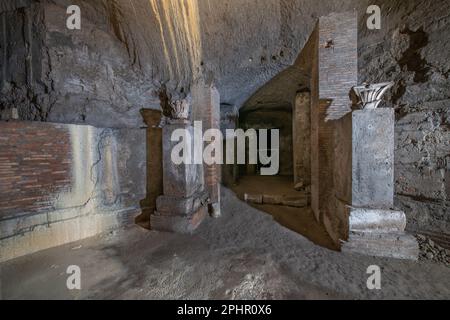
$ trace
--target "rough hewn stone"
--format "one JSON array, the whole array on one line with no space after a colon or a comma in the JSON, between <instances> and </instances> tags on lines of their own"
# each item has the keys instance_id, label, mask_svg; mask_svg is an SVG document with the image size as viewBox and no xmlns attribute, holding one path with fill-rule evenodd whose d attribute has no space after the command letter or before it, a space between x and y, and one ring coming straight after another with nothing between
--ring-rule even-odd
<instances>
[{"instance_id":1,"label":"rough hewn stone","mask_svg":"<svg viewBox=\"0 0 450 320\"><path fill-rule=\"evenodd\" d=\"M181 141L172 141L172 133L177 130L181 129L190 134L183 137L183 141L185 146L190 148L192 156L194 149L194 127L186 120L178 120L168 119L163 128L163 195L159 196L156 202L156 209L150 218L150 224L152 229L160 231L166 231L184 233L191 233L200 225L208 211L207 206L209 202L209 193L205 190L203 164L193 164L193 159L185 159L189 163L176 164L172 158L172 154L173 148ZM188 152L185 148L184 152Z\"/></svg>"}]
</instances>

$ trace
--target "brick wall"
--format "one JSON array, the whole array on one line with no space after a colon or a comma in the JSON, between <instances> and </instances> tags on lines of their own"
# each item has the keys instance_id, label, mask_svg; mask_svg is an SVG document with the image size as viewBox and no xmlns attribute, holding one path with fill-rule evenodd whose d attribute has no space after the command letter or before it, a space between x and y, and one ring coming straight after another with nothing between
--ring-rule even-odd
<instances>
[{"instance_id":1,"label":"brick wall","mask_svg":"<svg viewBox=\"0 0 450 320\"><path fill-rule=\"evenodd\" d=\"M20 214L46 211L53 209L53 195L70 189L71 171L71 146L70 133L63 125L33 122L1 122L0 127L0 218Z\"/></svg>"},{"instance_id":2,"label":"brick wall","mask_svg":"<svg viewBox=\"0 0 450 320\"><path fill-rule=\"evenodd\" d=\"M327 120L339 119L351 111L349 96L350 89L357 84L358 76L357 25L357 18L356 13L346 13L332 14L326 17L321 18L319 24L319 99L332 100L331 104L327 110Z\"/></svg>"},{"instance_id":3,"label":"brick wall","mask_svg":"<svg viewBox=\"0 0 450 320\"><path fill-rule=\"evenodd\" d=\"M0 122L0 262L48 248L83 239L114 228L133 223L137 215L141 213L139 202L145 198L146 163L145 130L137 129L108 129L89 126L58 124L38 122Z\"/></svg>"},{"instance_id":4,"label":"brick wall","mask_svg":"<svg viewBox=\"0 0 450 320\"><path fill-rule=\"evenodd\" d=\"M349 93L352 87L356 85L358 73L357 64L357 18L356 13L346 13L334 14L320 18L316 30L311 36L316 38L317 58L313 58L312 79L311 90L312 94L311 129L312 205L316 218L323 223L334 240L338 242L338 238L342 232L341 227L346 224L336 216L333 181L333 167L335 144L335 135L334 120L340 119L346 114L351 111L350 106ZM314 38L309 42L314 43Z\"/></svg>"}]
</instances>

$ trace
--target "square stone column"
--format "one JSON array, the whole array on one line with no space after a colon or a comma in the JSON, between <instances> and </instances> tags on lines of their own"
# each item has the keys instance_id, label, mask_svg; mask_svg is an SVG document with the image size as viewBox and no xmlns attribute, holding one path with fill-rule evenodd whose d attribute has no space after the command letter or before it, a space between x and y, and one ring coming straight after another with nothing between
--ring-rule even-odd
<instances>
[{"instance_id":1,"label":"square stone column","mask_svg":"<svg viewBox=\"0 0 450 320\"><path fill-rule=\"evenodd\" d=\"M142 109L141 113L147 126L146 140L147 140L146 146L147 152L147 172L146 199L141 201L142 215L138 217L136 222L150 228L152 227L147 225L150 223L150 216L155 211L157 198L163 194L163 183L162 136L162 130L159 126L160 126L162 115L160 110Z\"/></svg>"},{"instance_id":2,"label":"square stone column","mask_svg":"<svg viewBox=\"0 0 450 320\"><path fill-rule=\"evenodd\" d=\"M220 123L221 119L220 112L220 95L217 89L213 85L200 81L192 86L192 121L202 121L203 133L210 129L220 129ZM204 164L204 172L205 188L209 195L210 200L209 207L209 214L213 217L221 217L220 198L221 165L217 164L210 165Z\"/></svg>"},{"instance_id":3,"label":"square stone column","mask_svg":"<svg viewBox=\"0 0 450 320\"><path fill-rule=\"evenodd\" d=\"M353 111L340 120L336 121L336 130L337 136L335 158L335 190L337 198L355 207L392 209L394 202L394 154L395 142L394 121L394 109L369 109Z\"/></svg>"},{"instance_id":4,"label":"square stone column","mask_svg":"<svg viewBox=\"0 0 450 320\"><path fill-rule=\"evenodd\" d=\"M172 133L178 129L186 130L189 134L183 137L187 139L186 144L190 146L192 156L194 151L194 127L186 120L169 120L162 130L163 146L163 195L158 197L154 214L151 217L151 225L153 230L166 231L181 233L192 233L200 224L207 215L208 194L204 188L203 165L194 164L193 158L188 164L175 164L172 158L172 150L181 141L171 142Z\"/></svg>"},{"instance_id":5,"label":"square stone column","mask_svg":"<svg viewBox=\"0 0 450 320\"><path fill-rule=\"evenodd\" d=\"M224 138L223 151L223 156L226 160L226 146L230 143L234 143L235 148L236 149L237 143L237 139L233 137L229 141L226 134L226 130L236 130L238 127L239 112L236 106L232 105L222 104L220 107L220 127L222 134ZM234 154L234 164L229 164L225 163L222 166L221 177L221 181L225 186L230 187L234 185L237 182L238 176L237 153L235 149Z\"/></svg>"},{"instance_id":6,"label":"square stone column","mask_svg":"<svg viewBox=\"0 0 450 320\"><path fill-rule=\"evenodd\" d=\"M404 213L394 208L394 151L395 145L394 134L395 117L393 109L364 109L351 112L335 122L336 134L334 172L334 180L337 216L348 221L348 239L342 243L342 250L377 256L383 256L406 259L418 259L418 247L415 238L405 233L406 218Z\"/></svg>"},{"instance_id":7,"label":"square stone column","mask_svg":"<svg viewBox=\"0 0 450 320\"><path fill-rule=\"evenodd\" d=\"M293 113L293 153L294 185L301 183L306 187L311 185L311 96L310 92L301 92L296 95Z\"/></svg>"}]
</instances>

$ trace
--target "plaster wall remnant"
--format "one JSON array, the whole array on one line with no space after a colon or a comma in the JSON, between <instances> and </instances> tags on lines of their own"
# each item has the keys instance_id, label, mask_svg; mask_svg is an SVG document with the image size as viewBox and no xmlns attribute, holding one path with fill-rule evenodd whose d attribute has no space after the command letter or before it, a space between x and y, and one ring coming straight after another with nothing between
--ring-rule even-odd
<instances>
[{"instance_id":1,"label":"plaster wall remnant","mask_svg":"<svg viewBox=\"0 0 450 320\"><path fill-rule=\"evenodd\" d=\"M0 261L4 261L45 249L90 237L105 231L132 223L140 211L139 200L145 196L145 182L140 177L145 176L145 154L139 150L139 145L128 145L123 142L131 137L134 141L146 144L142 129L128 130L95 128L91 126L70 125L35 122L14 121L0 124L0 156L2 160L0 172ZM126 168L125 162L141 171L138 178L131 172L120 168Z\"/></svg>"}]
</instances>

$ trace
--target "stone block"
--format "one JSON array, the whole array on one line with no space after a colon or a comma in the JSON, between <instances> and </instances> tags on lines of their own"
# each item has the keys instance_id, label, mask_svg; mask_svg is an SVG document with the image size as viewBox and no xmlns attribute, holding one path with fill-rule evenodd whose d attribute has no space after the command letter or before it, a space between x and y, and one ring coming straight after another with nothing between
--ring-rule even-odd
<instances>
[{"instance_id":1,"label":"stone block","mask_svg":"<svg viewBox=\"0 0 450 320\"><path fill-rule=\"evenodd\" d=\"M393 207L394 189L394 150L395 146L394 133L394 109L375 109L373 110L357 110L337 121L336 125L335 164L335 176L334 181L337 197L352 206L370 208L389 208Z\"/></svg>"},{"instance_id":2,"label":"stone block","mask_svg":"<svg viewBox=\"0 0 450 320\"><path fill-rule=\"evenodd\" d=\"M157 201L157 214L162 215L173 215L186 216L191 214L207 204L209 200L207 192L200 192L202 193L197 193L190 197L186 198L181 198L170 196L165 195L158 197Z\"/></svg>"},{"instance_id":3,"label":"stone block","mask_svg":"<svg viewBox=\"0 0 450 320\"><path fill-rule=\"evenodd\" d=\"M163 177L164 181L163 186L163 190L164 194L176 197L190 197L197 192L202 192L204 188L203 165L193 164L193 160L190 164L182 164L178 165L173 162L171 157L173 148L180 143L179 141L171 142L172 133L178 129L186 130L189 134L191 139L186 143L190 145L192 156L194 151L194 128L188 123L181 121L177 122L172 122L164 126L163 131Z\"/></svg>"},{"instance_id":4,"label":"stone block","mask_svg":"<svg viewBox=\"0 0 450 320\"><path fill-rule=\"evenodd\" d=\"M288 197L281 195L264 195L248 194L244 194L244 200L248 203L258 204L273 205L295 207L301 208L305 207L309 205L309 197L306 195L301 195L294 197Z\"/></svg>"},{"instance_id":5,"label":"stone block","mask_svg":"<svg viewBox=\"0 0 450 320\"><path fill-rule=\"evenodd\" d=\"M150 221L152 229L160 231L172 232L176 233L187 234L191 234L195 231L205 218L207 216L208 212L207 206L202 206L195 212L191 214L182 216L180 215L159 215L157 212L152 216Z\"/></svg>"},{"instance_id":6,"label":"stone block","mask_svg":"<svg viewBox=\"0 0 450 320\"><path fill-rule=\"evenodd\" d=\"M419 252L419 246L414 236L400 232L401 233L389 233L367 232L351 232L348 241L342 244L342 252L362 254L372 256L377 256L400 259L418 260Z\"/></svg>"},{"instance_id":7,"label":"stone block","mask_svg":"<svg viewBox=\"0 0 450 320\"><path fill-rule=\"evenodd\" d=\"M263 195L263 202L264 204L277 205L281 205L283 202L283 196L279 195Z\"/></svg>"},{"instance_id":8,"label":"stone block","mask_svg":"<svg viewBox=\"0 0 450 320\"><path fill-rule=\"evenodd\" d=\"M356 206L360 206L382 208L388 208L393 206L394 188L394 163L395 131L394 133L395 120L394 109L382 108L384 109L364 110L360 110L352 112L352 129L353 133L352 138L353 143L352 162L352 204Z\"/></svg>"},{"instance_id":9,"label":"stone block","mask_svg":"<svg viewBox=\"0 0 450 320\"><path fill-rule=\"evenodd\" d=\"M250 203L259 204L263 204L263 195L259 195L249 194L246 193L244 196L244 201Z\"/></svg>"},{"instance_id":10,"label":"stone block","mask_svg":"<svg viewBox=\"0 0 450 320\"><path fill-rule=\"evenodd\" d=\"M308 197L304 196L306 197L287 197L283 199L282 205L285 206L301 208L307 207L309 204Z\"/></svg>"}]
</instances>

